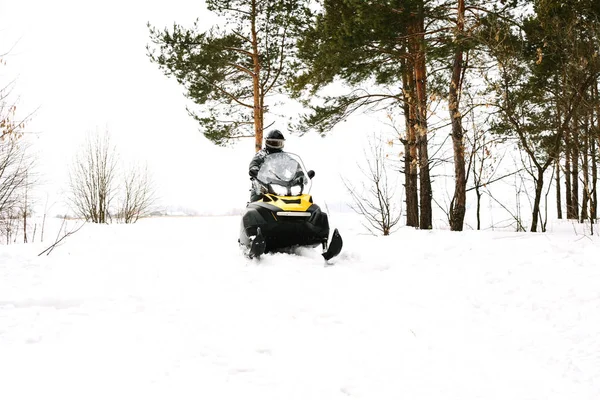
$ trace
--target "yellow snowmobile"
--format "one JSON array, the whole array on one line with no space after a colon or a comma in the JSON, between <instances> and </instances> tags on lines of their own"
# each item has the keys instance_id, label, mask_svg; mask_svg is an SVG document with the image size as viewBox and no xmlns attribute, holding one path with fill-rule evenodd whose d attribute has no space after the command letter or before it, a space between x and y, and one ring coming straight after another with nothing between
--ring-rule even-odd
<instances>
[{"instance_id":1,"label":"yellow snowmobile","mask_svg":"<svg viewBox=\"0 0 600 400\"><path fill-rule=\"evenodd\" d=\"M344 243L336 228L329 243L329 229L328 215L319 208L314 202L307 189L315 174L312 170L306 171L299 157L291 153L280 152L267 155L254 182L261 194L261 199L249 203L242 217L239 242L245 249L246 255L250 258L259 257L265 253L275 252L299 246L315 247L321 245L323 249L322 257L327 261L339 254Z\"/></svg>"}]
</instances>

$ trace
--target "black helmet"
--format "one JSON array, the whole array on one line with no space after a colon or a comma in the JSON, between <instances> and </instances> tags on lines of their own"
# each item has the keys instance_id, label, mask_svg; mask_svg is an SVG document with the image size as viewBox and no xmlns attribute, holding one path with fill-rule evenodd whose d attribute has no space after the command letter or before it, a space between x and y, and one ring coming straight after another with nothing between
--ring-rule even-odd
<instances>
[{"instance_id":1,"label":"black helmet","mask_svg":"<svg viewBox=\"0 0 600 400\"><path fill-rule=\"evenodd\" d=\"M282 133L278 130L273 130L268 133L268 134L265 141L265 144L268 149L275 150L279 150L283 149L285 141L285 139Z\"/></svg>"}]
</instances>

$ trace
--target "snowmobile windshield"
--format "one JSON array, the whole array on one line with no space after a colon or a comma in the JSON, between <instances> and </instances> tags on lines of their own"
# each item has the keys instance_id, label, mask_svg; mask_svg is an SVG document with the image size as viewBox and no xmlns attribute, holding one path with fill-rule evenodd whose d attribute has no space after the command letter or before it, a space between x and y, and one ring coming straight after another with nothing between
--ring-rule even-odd
<instances>
[{"instance_id":1,"label":"snowmobile windshield","mask_svg":"<svg viewBox=\"0 0 600 400\"><path fill-rule=\"evenodd\" d=\"M307 187L310 181L301 161L297 155L290 153L281 153L273 153L266 156L257 176L258 181L265 186L270 193L282 196L295 196L303 193L308 192Z\"/></svg>"}]
</instances>

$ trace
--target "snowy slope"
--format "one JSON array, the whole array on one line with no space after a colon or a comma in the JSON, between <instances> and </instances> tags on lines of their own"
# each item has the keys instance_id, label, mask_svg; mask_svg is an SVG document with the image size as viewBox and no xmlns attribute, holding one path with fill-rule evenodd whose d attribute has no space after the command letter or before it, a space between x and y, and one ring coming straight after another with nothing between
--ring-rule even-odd
<instances>
[{"instance_id":1,"label":"snowy slope","mask_svg":"<svg viewBox=\"0 0 600 400\"><path fill-rule=\"evenodd\" d=\"M344 236L345 249L333 266L325 268L316 248L296 254L267 255L259 262L244 259L236 244L239 217L160 218L144 220L135 225L86 226L48 256L37 257L41 244L0 246L0 399L413 399L512 399L600 399L600 238L565 233L533 234L498 232L473 232L417 231L404 227L388 239L367 236L353 215L338 214L331 219Z\"/></svg>"}]
</instances>

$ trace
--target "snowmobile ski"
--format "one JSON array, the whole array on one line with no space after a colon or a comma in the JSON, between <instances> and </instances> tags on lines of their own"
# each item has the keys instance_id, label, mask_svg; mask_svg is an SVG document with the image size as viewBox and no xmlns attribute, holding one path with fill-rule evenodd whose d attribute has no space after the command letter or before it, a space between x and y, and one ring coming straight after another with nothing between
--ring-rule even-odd
<instances>
[{"instance_id":1,"label":"snowmobile ski","mask_svg":"<svg viewBox=\"0 0 600 400\"><path fill-rule=\"evenodd\" d=\"M249 252L249 258L259 258L265 252L266 248L266 242L262 234L260 226L257 230L257 233L254 239L252 240Z\"/></svg>"},{"instance_id":2,"label":"snowmobile ski","mask_svg":"<svg viewBox=\"0 0 600 400\"><path fill-rule=\"evenodd\" d=\"M333 233L331 241L326 251L322 255L326 261L328 261L339 254L341 252L343 245L343 241L341 236L337 228L336 228Z\"/></svg>"}]
</instances>

